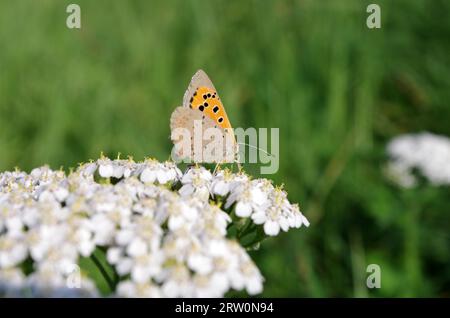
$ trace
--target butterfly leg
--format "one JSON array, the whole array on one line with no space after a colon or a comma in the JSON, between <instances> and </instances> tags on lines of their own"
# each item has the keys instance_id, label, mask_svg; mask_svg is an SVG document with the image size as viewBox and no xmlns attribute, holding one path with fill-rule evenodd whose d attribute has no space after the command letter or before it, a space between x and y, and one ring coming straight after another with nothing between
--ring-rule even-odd
<instances>
[{"instance_id":1,"label":"butterfly leg","mask_svg":"<svg viewBox=\"0 0 450 318\"><path fill-rule=\"evenodd\" d=\"M218 169L220 165L220 163L217 163L212 174L214 175Z\"/></svg>"},{"instance_id":2,"label":"butterfly leg","mask_svg":"<svg viewBox=\"0 0 450 318\"><path fill-rule=\"evenodd\" d=\"M242 167L240 163L240 157L238 152L235 157L234 163L237 165L238 169L239 174L241 171L242 173Z\"/></svg>"},{"instance_id":3,"label":"butterfly leg","mask_svg":"<svg viewBox=\"0 0 450 318\"><path fill-rule=\"evenodd\" d=\"M193 163L188 163L186 167L186 172L191 169L195 167L195 168L199 167L195 164Z\"/></svg>"}]
</instances>

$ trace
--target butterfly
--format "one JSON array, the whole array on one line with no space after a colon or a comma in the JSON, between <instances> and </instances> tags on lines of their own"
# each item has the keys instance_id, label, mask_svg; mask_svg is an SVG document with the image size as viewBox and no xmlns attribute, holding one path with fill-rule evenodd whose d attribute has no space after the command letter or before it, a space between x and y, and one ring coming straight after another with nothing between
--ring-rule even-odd
<instances>
[{"instance_id":1,"label":"butterfly","mask_svg":"<svg viewBox=\"0 0 450 318\"><path fill-rule=\"evenodd\" d=\"M175 146L172 155L179 159L183 158L195 163L229 163L236 162L238 151L238 145L235 138L233 129L229 120L222 102L212 82L203 70L198 70L192 78L183 98L183 104L175 109L172 114L170 119L171 139Z\"/></svg>"}]
</instances>

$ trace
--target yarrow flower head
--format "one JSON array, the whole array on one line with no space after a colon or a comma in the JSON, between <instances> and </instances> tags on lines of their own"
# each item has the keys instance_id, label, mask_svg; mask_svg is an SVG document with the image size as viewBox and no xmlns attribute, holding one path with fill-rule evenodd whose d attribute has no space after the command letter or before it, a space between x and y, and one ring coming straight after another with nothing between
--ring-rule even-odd
<instances>
[{"instance_id":1,"label":"yarrow flower head","mask_svg":"<svg viewBox=\"0 0 450 318\"><path fill-rule=\"evenodd\" d=\"M433 185L440 186L450 184L450 138L425 132L417 134L408 134L399 136L390 141L387 147L387 152L390 158L387 168L388 175L402 187L409 188L416 186L418 181L413 172L414 168L427 180Z\"/></svg>"},{"instance_id":2,"label":"yarrow flower head","mask_svg":"<svg viewBox=\"0 0 450 318\"><path fill-rule=\"evenodd\" d=\"M309 224L297 205L289 203L285 191L265 179L252 179L244 173L220 169L214 174L203 167L189 167L184 174L172 161L162 163L150 158L142 162L120 159L112 160L103 156L98 160L83 164L67 175L62 171L54 171L47 167L36 168L28 174L17 170L0 174L0 296L89 297L100 296L99 285L82 266L81 259L91 259L94 263L109 267L109 271L102 271L110 289L108 295L126 297L223 297L229 290L244 290L251 295L262 293L264 278L245 249L253 247L266 236L274 236L283 231ZM257 237L249 241L248 236Z\"/></svg>"}]
</instances>

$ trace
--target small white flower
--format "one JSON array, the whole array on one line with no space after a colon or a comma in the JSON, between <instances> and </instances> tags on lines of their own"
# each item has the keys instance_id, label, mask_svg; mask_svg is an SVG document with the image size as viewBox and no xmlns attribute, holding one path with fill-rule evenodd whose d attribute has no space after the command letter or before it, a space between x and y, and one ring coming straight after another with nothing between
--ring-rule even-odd
<instances>
[{"instance_id":1,"label":"small white flower","mask_svg":"<svg viewBox=\"0 0 450 318\"><path fill-rule=\"evenodd\" d=\"M133 267L133 260L130 258L125 258L126 257L119 259L119 260L116 265L116 269L119 275L123 275L122 276L127 274L130 273Z\"/></svg>"},{"instance_id":2,"label":"small white flower","mask_svg":"<svg viewBox=\"0 0 450 318\"><path fill-rule=\"evenodd\" d=\"M160 291L159 287L154 285L150 283L145 283L139 284L134 282L130 280L126 280L119 283L117 287L117 296L121 297L138 298L157 298L162 297L161 291Z\"/></svg>"},{"instance_id":3,"label":"small white flower","mask_svg":"<svg viewBox=\"0 0 450 318\"><path fill-rule=\"evenodd\" d=\"M122 253L122 249L117 247L111 247L113 248L109 248L107 252L107 261L111 264L116 264L120 261L123 256Z\"/></svg>"},{"instance_id":4,"label":"small white flower","mask_svg":"<svg viewBox=\"0 0 450 318\"><path fill-rule=\"evenodd\" d=\"M132 280L138 283L144 283L148 281L153 277L159 274L162 269L162 262L164 261L164 257L160 251L155 251L150 254L142 255L136 258L134 258L134 262L133 266L131 270L131 276Z\"/></svg>"},{"instance_id":5,"label":"small white flower","mask_svg":"<svg viewBox=\"0 0 450 318\"><path fill-rule=\"evenodd\" d=\"M142 172L140 178L141 181L145 183L153 183L156 181L157 175L157 171L154 170L149 168L145 168Z\"/></svg>"},{"instance_id":6,"label":"small white flower","mask_svg":"<svg viewBox=\"0 0 450 318\"><path fill-rule=\"evenodd\" d=\"M190 269L202 275L204 275L208 274L212 271L213 267L213 262L211 258L205 255L203 255L199 253L194 253L188 256L187 263Z\"/></svg>"},{"instance_id":7,"label":"small white flower","mask_svg":"<svg viewBox=\"0 0 450 318\"><path fill-rule=\"evenodd\" d=\"M210 191L210 181L212 180L212 176L210 172L201 166L200 168L191 168L185 173L181 179L182 186L179 190L180 195L183 197L195 196L202 200L206 201L209 197Z\"/></svg>"},{"instance_id":8,"label":"small white flower","mask_svg":"<svg viewBox=\"0 0 450 318\"><path fill-rule=\"evenodd\" d=\"M248 176L242 173L236 174L231 173L228 169L224 169L226 170L221 170L217 171L216 175L215 175L211 185L212 194L220 195L221 196L225 196L234 188L240 184L250 181L249 180Z\"/></svg>"},{"instance_id":9,"label":"small white flower","mask_svg":"<svg viewBox=\"0 0 450 318\"><path fill-rule=\"evenodd\" d=\"M165 184L169 182L174 181L181 176L181 172L174 164L168 163L162 164L154 160L147 160L143 168L142 172L140 176L140 180L145 183L155 183L156 180L160 184Z\"/></svg>"},{"instance_id":10,"label":"small white flower","mask_svg":"<svg viewBox=\"0 0 450 318\"><path fill-rule=\"evenodd\" d=\"M182 264L177 264L177 265L166 267L161 275L159 279L163 280L161 287L164 296L172 298L179 297L188 297L192 296L192 286L190 273L188 268Z\"/></svg>"},{"instance_id":11,"label":"small white flower","mask_svg":"<svg viewBox=\"0 0 450 318\"><path fill-rule=\"evenodd\" d=\"M251 214L253 210L252 205L250 202L240 201L236 204L235 212L236 210L236 215L240 217L249 217Z\"/></svg>"},{"instance_id":12,"label":"small white flower","mask_svg":"<svg viewBox=\"0 0 450 318\"><path fill-rule=\"evenodd\" d=\"M183 226L189 226L198 219L199 213L195 207L189 206L189 204L185 202L172 202L167 206L168 218L168 225L169 229L173 231L178 229Z\"/></svg>"},{"instance_id":13,"label":"small white flower","mask_svg":"<svg viewBox=\"0 0 450 318\"><path fill-rule=\"evenodd\" d=\"M84 226L75 230L75 242L77 245L78 250L83 257L87 257L91 255L95 248L94 236L93 235L91 231L85 226Z\"/></svg>"},{"instance_id":14,"label":"small white flower","mask_svg":"<svg viewBox=\"0 0 450 318\"><path fill-rule=\"evenodd\" d=\"M225 206L226 209L230 207L236 202L235 212L237 216L242 217L250 217L254 211L254 213L258 213L258 211L266 209L267 205L267 195L262 189L265 185L265 183L258 180L254 180L250 182L244 182L236 185L227 199Z\"/></svg>"},{"instance_id":15,"label":"small white flower","mask_svg":"<svg viewBox=\"0 0 450 318\"><path fill-rule=\"evenodd\" d=\"M104 178L109 178L113 176L114 172L114 166L112 162L109 158L102 158L97 161L98 167L99 165L98 172L99 170L99 175Z\"/></svg>"},{"instance_id":16,"label":"small white flower","mask_svg":"<svg viewBox=\"0 0 450 318\"><path fill-rule=\"evenodd\" d=\"M55 197L59 202L63 202L68 197L69 193L69 192L66 188L62 187L59 187L53 191Z\"/></svg>"},{"instance_id":17,"label":"small white flower","mask_svg":"<svg viewBox=\"0 0 450 318\"><path fill-rule=\"evenodd\" d=\"M27 256L27 247L23 242L19 241L15 238L13 238L6 236L2 236L0 239L0 269L13 267L21 263Z\"/></svg>"},{"instance_id":18,"label":"small white flower","mask_svg":"<svg viewBox=\"0 0 450 318\"><path fill-rule=\"evenodd\" d=\"M97 169L97 163L91 162L90 163L86 163L79 166L77 170L77 174L78 173L85 177L92 177Z\"/></svg>"},{"instance_id":19,"label":"small white flower","mask_svg":"<svg viewBox=\"0 0 450 318\"><path fill-rule=\"evenodd\" d=\"M98 245L105 245L109 244L112 240L114 236L115 231L115 225L113 221L103 214L95 214L91 219L91 229L94 234L94 242Z\"/></svg>"},{"instance_id":20,"label":"small white flower","mask_svg":"<svg viewBox=\"0 0 450 318\"><path fill-rule=\"evenodd\" d=\"M256 224L263 225L264 233L270 236L275 236L279 234L280 230L287 231L291 228L297 228L304 224L309 227L309 222L300 211L298 205L288 203L286 192L279 188L275 188L269 184L265 184L261 189L268 194L267 203L265 207L254 212L251 216L252 221Z\"/></svg>"},{"instance_id":21,"label":"small white flower","mask_svg":"<svg viewBox=\"0 0 450 318\"><path fill-rule=\"evenodd\" d=\"M134 239L135 235L135 233L133 233L132 229L128 228L129 229L122 229L118 231L117 232L115 236L116 243L122 246L127 245Z\"/></svg>"},{"instance_id":22,"label":"small white flower","mask_svg":"<svg viewBox=\"0 0 450 318\"><path fill-rule=\"evenodd\" d=\"M115 178L119 179L123 177L125 171L125 167L119 162L115 162L114 166L113 164L113 169L112 176Z\"/></svg>"},{"instance_id":23,"label":"small white flower","mask_svg":"<svg viewBox=\"0 0 450 318\"><path fill-rule=\"evenodd\" d=\"M127 249L127 254L131 256L132 257L138 257L143 255L147 253L147 245L143 240L139 238L134 238L128 246Z\"/></svg>"},{"instance_id":24,"label":"small white flower","mask_svg":"<svg viewBox=\"0 0 450 318\"><path fill-rule=\"evenodd\" d=\"M267 220L264 224L264 231L266 234L270 236L277 236L280 230L280 224L277 222L273 220Z\"/></svg>"}]
</instances>

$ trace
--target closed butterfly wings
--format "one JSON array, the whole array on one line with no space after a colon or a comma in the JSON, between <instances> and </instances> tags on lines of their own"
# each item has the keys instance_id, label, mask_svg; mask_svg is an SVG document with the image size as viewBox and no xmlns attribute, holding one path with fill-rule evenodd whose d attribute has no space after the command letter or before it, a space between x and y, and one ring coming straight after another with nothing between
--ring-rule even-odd
<instances>
[{"instance_id":1,"label":"closed butterfly wings","mask_svg":"<svg viewBox=\"0 0 450 318\"><path fill-rule=\"evenodd\" d=\"M175 155L179 158L185 158L189 159L193 162L214 162L221 163L234 162L236 158L236 154L238 150L234 135L234 133L222 103L214 86L204 71L200 70L195 73L183 98L183 106L177 107L172 114L170 122L171 132L171 138L175 145ZM205 152L216 138L221 138L220 147L214 151L214 156L205 156ZM180 134L180 129L189 134L190 140L186 141L186 135ZM196 136L195 132L201 132L202 136Z\"/></svg>"}]
</instances>

